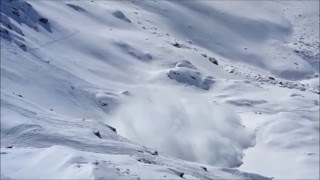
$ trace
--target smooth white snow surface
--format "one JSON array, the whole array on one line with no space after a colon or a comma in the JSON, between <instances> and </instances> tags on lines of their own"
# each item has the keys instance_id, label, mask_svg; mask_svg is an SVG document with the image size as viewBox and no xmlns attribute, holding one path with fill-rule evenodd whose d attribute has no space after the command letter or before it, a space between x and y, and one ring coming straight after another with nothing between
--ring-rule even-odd
<instances>
[{"instance_id":1,"label":"smooth white snow surface","mask_svg":"<svg viewBox=\"0 0 320 180\"><path fill-rule=\"evenodd\" d=\"M1 6L1 179L180 179L261 179L273 177L277 179L319 179L319 1L123 1L48 1L2 0Z\"/></svg>"}]
</instances>

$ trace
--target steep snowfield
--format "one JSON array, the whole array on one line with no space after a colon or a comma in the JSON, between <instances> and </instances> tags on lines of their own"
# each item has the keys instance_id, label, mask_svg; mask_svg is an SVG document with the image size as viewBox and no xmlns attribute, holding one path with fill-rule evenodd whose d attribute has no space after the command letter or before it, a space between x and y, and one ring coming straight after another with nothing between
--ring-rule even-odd
<instances>
[{"instance_id":1,"label":"steep snowfield","mask_svg":"<svg viewBox=\"0 0 320 180\"><path fill-rule=\"evenodd\" d=\"M183 179L262 179L269 176L278 179L319 179L319 1L120 1L46 1L2 0L1 6L1 179L73 178L78 179Z\"/></svg>"}]
</instances>

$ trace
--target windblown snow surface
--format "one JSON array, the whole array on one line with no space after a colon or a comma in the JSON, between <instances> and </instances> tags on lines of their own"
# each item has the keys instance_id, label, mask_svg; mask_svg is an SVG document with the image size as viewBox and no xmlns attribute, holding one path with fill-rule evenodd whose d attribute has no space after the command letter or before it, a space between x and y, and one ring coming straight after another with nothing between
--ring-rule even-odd
<instances>
[{"instance_id":1,"label":"windblown snow surface","mask_svg":"<svg viewBox=\"0 0 320 180\"><path fill-rule=\"evenodd\" d=\"M181 179L319 179L319 1L165 1L161 0L133 1L49 1L1 0L1 179Z\"/></svg>"}]
</instances>

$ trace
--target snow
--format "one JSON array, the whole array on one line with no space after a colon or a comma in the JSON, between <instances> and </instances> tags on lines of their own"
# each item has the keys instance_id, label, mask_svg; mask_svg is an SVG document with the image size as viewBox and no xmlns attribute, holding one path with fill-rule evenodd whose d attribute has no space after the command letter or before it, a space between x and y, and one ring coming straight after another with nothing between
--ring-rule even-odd
<instances>
[{"instance_id":1,"label":"snow","mask_svg":"<svg viewBox=\"0 0 320 180\"><path fill-rule=\"evenodd\" d=\"M62 146L53 146L49 148L15 148L9 149L7 148L1 149L2 161L1 160L2 172L1 178L5 179L9 177L3 174L11 174L10 178L17 179L37 179L40 177L45 177L49 179L135 179L139 178L144 179L156 178L157 179L175 179L179 178L177 172L184 172L183 178L187 179L204 178L213 178L217 177L222 178L251 179L264 177L258 175L239 172L235 173L229 173L235 171L232 169L228 169L209 167L211 172L206 172L198 165L164 157L151 157L147 154L125 155L113 155L79 151ZM140 160L145 158L154 159L147 163ZM16 159L20 162L18 164Z\"/></svg>"},{"instance_id":2,"label":"snow","mask_svg":"<svg viewBox=\"0 0 320 180\"><path fill-rule=\"evenodd\" d=\"M240 123L239 117L232 113L228 114L223 113L228 111L225 107L216 105L206 100L207 94L203 94L193 97L181 90L182 86L176 93L174 89L154 88L149 88L145 86L144 90L138 89L134 91L135 96L120 108L118 110L112 123L116 127L118 127L119 133L137 142L156 148L180 158L208 164L226 167L236 167L241 164L242 150L253 145L252 138L253 134L245 129ZM147 112L143 107L148 106ZM195 93L199 90L195 89Z\"/></svg>"},{"instance_id":3,"label":"snow","mask_svg":"<svg viewBox=\"0 0 320 180\"><path fill-rule=\"evenodd\" d=\"M143 1L18 1L2 0L1 8L1 179L177 179L182 177L188 179L260 179L273 177L277 179L319 179L319 1Z\"/></svg>"}]
</instances>

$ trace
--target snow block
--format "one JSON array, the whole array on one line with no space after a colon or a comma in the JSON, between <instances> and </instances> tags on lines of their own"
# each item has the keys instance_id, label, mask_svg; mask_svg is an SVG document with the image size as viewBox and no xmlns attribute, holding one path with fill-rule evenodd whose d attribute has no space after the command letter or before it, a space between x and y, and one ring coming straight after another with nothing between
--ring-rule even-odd
<instances>
[{"instance_id":1,"label":"snow block","mask_svg":"<svg viewBox=\"0 0 320 180\"><path fill-rule=\"evenodd\" d=\"M214 82L213 77L209 76L203 77L203 75L198 71L194 65L193 65L188 61L183 61L176 64L176 68L172 69L169 70L167 74L169 78L175 80L180 83L184 83L183 84L195 86L204 90L209 90L211 86Z\"/></svg>"}]
</instances>

